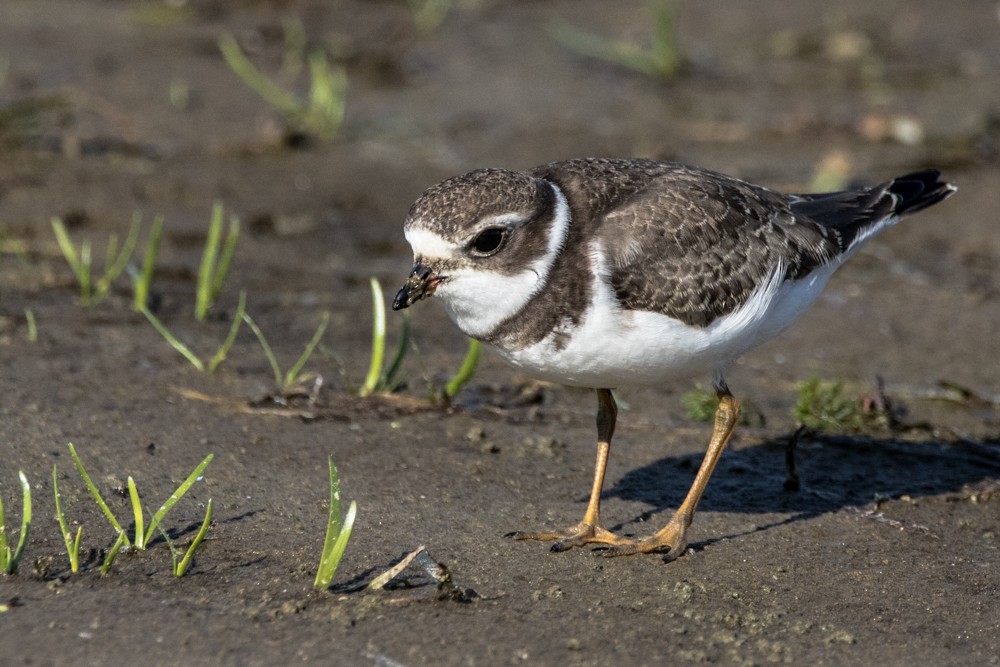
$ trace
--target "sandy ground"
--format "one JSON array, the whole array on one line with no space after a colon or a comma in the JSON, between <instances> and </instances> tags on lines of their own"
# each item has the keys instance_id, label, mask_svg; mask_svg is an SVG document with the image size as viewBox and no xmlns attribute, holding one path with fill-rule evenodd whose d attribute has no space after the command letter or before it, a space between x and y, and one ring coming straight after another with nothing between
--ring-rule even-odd
<instances>
[{"instance_id":1,"label":"sandy ground","mask_svg":"<svg viewBox=\"0 0 1000 667\"><path fill-rule=\"evenodd\" d=\"M0 453L0 490L13 532L19 519L19 468L33 481L35 518L21 571L0 579L0 629L4 664L267 664L421 665L742 663L967 665L1000 663L1000 466L996 331L1000 322L998 204L1000 120L1000 23L995 2L792 3L681 2L678 44L688 60L682 76L666 83L569 52L549 32L559 17L583 29L638 43L650 36L647 6L639 2L456 0L440 26L421 33L404 1L293 2L7 0L0 9L0 104L58 99L27 127L0 122ZM410 267L400 229L409 204L424 188L445 177L484 165L519 168L582 155L649 156L698 164L779 188L806 189L819 164L841 161L853 181L873 182L934 165L960 186L959 195L877 238L833 279L816 306L789 334L745 357L730 374L730 386L756 407L720 463L692 528L692 552L668 565L655 556L606 559L586 549L551 555L544 544L507 541L509 530L569 526L583 511L593 457L595 399L587 392L535 385L489 358L450 411L425 405L428 388L457 369L466 345L437 303L415 309L406 387L392 399L355 399L349 394L366 372L370 333L370 275L392 293ZM215 375L198 374L131 308L129 282L122 278L104 303L84 309L48 222L62 215L76 240L91 239L100 258L109 232L124 234L135 211L167 219L154 288L159 317L206 357L225 335L240 289L283 364L291 364L327 310L331 327L307 370L325 377L316 419L250 407L274 391L269 365L247 329ZM605 489L604 517L615 530L639 536L659 528L682 498L707 443L709 426L684 419L683 385L626 393ZM336 140L289 148L278 116L231 72L217 50L218 36L233 32L268 74L281 70L282 19L299 16L311 44L327 48L346 69L350 83L345 124ZM210 497L216 505L215 522L187 577L173 578L166 544L120 557L107 577L96 568L115 536L74 471L65 446L72 440L116 513L127 516L127 500L117 491L131 474L153 507L209 452L216 456L203 479L167 517L167 529L181 544L190 539ZM858 396L882 377L910 429L802 437L797 452L802 488L785 491L785 454L798 382L812 376L841 381ZM232 273L208 322L193 320L194 279L213 201L239 215L244 225ZM345 498L359 502L358 522L332 591L311 590L326 523L328 455L339 465ZM420 545L478 597L468 603L443 598L428 575L412 567L392 590L369 594L351 590ZM83 530L87 564L70 575L54 517L51 465L58 463L64 510ZM943 380L976 393L969 401L928 400ZM25 308L37 320L38 340L29 342ZM389 316L391 342L400 319Z\"/></svg>"}]
</instances>

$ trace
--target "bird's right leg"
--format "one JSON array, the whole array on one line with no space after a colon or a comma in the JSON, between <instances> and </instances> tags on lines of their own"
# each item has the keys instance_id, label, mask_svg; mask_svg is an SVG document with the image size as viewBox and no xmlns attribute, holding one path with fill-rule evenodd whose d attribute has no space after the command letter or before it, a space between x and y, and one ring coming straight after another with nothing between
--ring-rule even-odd
<instances>
[{"instance_id":1,"label":"bird's right leg","mask_svg":"<svg viewBox=\"0 0 1000 667\"><path fill-rule=\"evenodd\" d=\"M557 552L564 551L576 546L594 543L598 544L615 545L632 544L633 540L616 535L601 526L599 515L600 500L611 441L615 427L617 415L617 406L610 389L597 389L598 401L597 426L598 435L597 456L590 498L582 522L564 531L546 532L515 532L507 535L517 540L553 541L551 550Z\"/></svg>"}]
</instances>

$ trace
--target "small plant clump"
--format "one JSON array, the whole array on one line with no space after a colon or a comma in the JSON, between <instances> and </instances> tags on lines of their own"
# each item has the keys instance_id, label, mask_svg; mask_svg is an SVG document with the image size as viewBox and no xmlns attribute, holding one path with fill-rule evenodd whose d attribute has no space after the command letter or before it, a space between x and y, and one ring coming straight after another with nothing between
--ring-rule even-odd
<instances>
[{"instance_id":1,"label":"small plant clump","mask_svg":"<svg viewBox=\"0 0 1000 667\"><path fill-rule=\"evenodd\" d=\"M327 530L320 562L314 583L314 587L320 590L325 590L329 588L332 582L351 535L357 511L357 502L352 501L346 514L341 522L341 507L339 475L331 455L328 459L330 494Z\"/></svg>"},{"instance_id":2,"label":"small plant clump","mask_svg":"<svg viewBox=\"0 0 1000 667\"><path fill-rule=\"evenodd\" d=\"M854 431L861 430L867 425L861 399L846 395L842 382L828 382L815 377L798 385L798 397L793 410L794 417L804 426L811 429L830 431Z\"/></svg>"},{"instance_id":3,"label":"small plant clump","mask_svg":"<svg viewBox=\"0 0 1000 667\"><path fill-rule=\"evenodd\" d=\"M117 235L111 234L108 239L103 273L94 279L91 246L90 240L84 240L78 250L70 238L63 221L57 217L52 218L51 224L61 251L72 270L80 287L80 304L85 307L96 305L106 298L114 282L126 269L137 242L141 224L140 216L135 214L127 238L119 249Z\"/></svg>"},{"instance_id":4,"label":"small plant clump","mask_svg":"<svg viewBox=\"0 0 1000 667\"><path fill-rule=\"evenodd\" d=\"M225 241L222 243L223 205L217 201L213 207L208 233L198 273L195 312L196 319L202 322L206 319L208 312L220 293L230 268L239 234L240 228L239 218L231 215Z\"/></svg>"},{"instance_id":5,"label":"small plant clump","mask_svg":"<svg viewBox=\"0 0 1000 667\"><path fill-rule=\"evenodd\" d=\"M151 517L148 528L145 524L145 513L134 479L130 475L127 480L128 493L133 510L134 524L133 540L129 540L125 530L110 509L87 473L73 445L69 443L69 450L78 471L95 501L118 533L118 544L112 550L115 554L121 546L145 551L154 532L159 526L166 514L195 483L202 478L203 473L213 458L211 453L201 462Z\"/></svg>"},{"instance_id":6,"label":"small plant clump","mask_svg":"<svg viewBox=\"0 0 1000 667\"><path fill-rule=\"evenodd\" d=\"M271 366L279 396L284 396L301 378L301 371L315 350L327 328L330 317L330 313L325 313L317 329L296 362L286 373L282 374L279 364L271 348L259 327L249 315L244 312L243 319L256 336Z\"/></svg>"},{"instance_id":7,"label":"small plant clump","mask_svg":"<svg viewBox=\"0 0 1000 667\"><path fill-rule=\"evenodd\" d=\"M246 298L245 292L241 292L235 314L226 338L211 358L205 361L200 358L185 344L170 332L162 322L145 307L141 308L142 313L167 342L193 365L200 372L212 373L226 358L230 349L235 341L238 332L243 322Z\"/></svg>"},{"instance_id":8,"label":"small plant clump","mask_svg":"<svg viewBox=\"0 0 1000 667\"><path fill-rule=\"evenodd\" d=\"M650 0L648 4L653 28L651 46L641 46L630 42L614 41L582 31L563 21L556 23L552 29L554 37L569 49L579 54L619 65L631 70L656 79L671 80L679 74L684 63L678 44L677 15L676 0Z\"/></svg>"},{"instance_id":9,"label":"small plant clump","mask_svg":"<svg viewBox=\"0 0 1000 667\"><path fill-rule=\"evenodd\" d=\"M282 114L290 129L311 135L323 140L332 140L338 133L344 118L348 80L345 70L339 67L332 67L326 54L322 49L317 48L304 55L301 25L288 21L285 25L286 71L294 70L289 65L290 56L305 59L308 68L310 83L308 95L304 99L286 90L262 73L246 56L233 36L225 33L219 39L219 47L230 68L257 94Z\"/></svg>"},{"instance_id":10,"label":"small plant clump","mask_svg":"<svg viewBox=\"0 0 1000 667\"><path fill-rule=\"evenodd\" d=\"M681 395L681 401L685 411L685 418L691 421L706 422L710 422L714 419L719 403L719 399L715 392L707 390L699 384L692 390Z\"/></svg>"}]
</instances>

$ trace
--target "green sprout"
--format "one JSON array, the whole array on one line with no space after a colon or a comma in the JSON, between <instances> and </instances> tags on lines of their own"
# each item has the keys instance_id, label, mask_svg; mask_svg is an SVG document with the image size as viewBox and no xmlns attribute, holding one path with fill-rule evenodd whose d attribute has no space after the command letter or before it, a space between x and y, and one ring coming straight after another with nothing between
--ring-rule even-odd
<instances>
[{"instance_id":1,"label":"green sprout","mask_svg":"<svg viewBox=\"0 0 1000 667\"><path fill-rule=\"evenodd\" d=\"M94 281L91 253L91 244L89 240L83 241L78 251L72 242L64 224L60 218L54 217L51 222L59 247L72 270L80 287L80 304L87 307L100 303L107 296L114 281L125 271L138 239L140 227L140 217L138 213L134 217L127 238L119 250L117 236L113 234L109 236L103 274Z\"/></svg>"},{"instance_id":2,"label":"green sprout","mask_svg":"<svg viewBox=\"0 0 1000 667\"><path fill-rule=\"evenodd\" d=\"M183 576L186 572L192 560L195 553L206 536L209 529L212 517L212 499L208 499L205 517L197 534L183 555L183 557L162 527L158 527L161 534L170 549L172 557L172 572L177 577Z\"/></svg>"},{"instance_id":3,"label":"green sprout","mask_svg":"<svg viewBox=\"0 0 1000 667\"><path fill-rule=\"evenodd\" d=\"M463 386L471 380L477 367L481 354L481 345L477 340L470 338L468 341L467 351L459 370L447 383L444 390L444 395L448 401L455 397L459 392Z\"/></svg>"},{"instance_id":4,"label":"green sprout","mask_svg":"<svg viewBox=\"0 0 1000 667\"><path fill-rule=\"evenodd\" d=\"M25 308L24 311L28 329L27 336L28 341L33 343L37 341L38 335L37 326L33 311L31 308Z\"/></svg>"},{"instance_id":5,"label":"green sprout","mask_svg":"<svg viewBox=\"0 0 1000 667\"><path fill-rule=\"evenodd\" d=\"M217 201L213 207L212 216L198 274L195 311L196 319L204 321L209 310L217 298L228 274L239 234L239 219L235 216L231 216L227 234L220 258L219 251L222 237L223 215L223 205Z\"/></svg>"},{"instance_id":6,"label":"green sprout","mask_svg":"<svg viewBox=\"0 0 1000 667\"><path fill-rule=\"evenodd\" d=\"M134 539L130 541L120 523L107 505L85 469L72 444L70 442L69 449L78 471L96 502L117 532L126 547L145 550L154 532L168 512L176 503L202 476L205 469L213 458L213 454L208 455L191 473L152 516L149 525L145 527L145 513L133 478L129 476L127 480L127 486L134 517Z\"/></svg>"},{"instance_id":7,"label":"green sprout","mask_svg":"<svg viewBox=\"0 0 1000 667\"><path fill-rule=\"evenodd\" d=\"M376 393L393 391L399 385L398 374L408 349L410 328L408 314L404 312L400 340L392 360L387 369L383 372L385 349L386 322L384 297L380 282L373 276L370 280L372 293L373 319L372 347L370 365L364 382L358 394L363 397Z\"/></svg>"},{"instance_id":8,"label":"green sprout","mask_svg":"<svg viewBox=\"0 0 1000 667\"><path fill-rule=\"evenodd\" d=\"M582 31L563 21L557 22L552 29L553 36L569 49L579 54L619 65L647 76L663 80L670 80L677 76L684 64L678 45L677 16L676 0L651 0L648 4L653 26L652 42L651 46L642 46L629 42L614 41Z\"/></svg>"},{"instance_id":9,"label":"green sprout","mask_svg":"<svg viewBox=\"0 0 1000 667\"><path fill-rule=\"evenodd\" d=\"M224 33L219 39L219 47L230 68L253 90L269 104L280 112L289 126L317 137L322 140L331 140L337 135L344 118L346 102L347 74L342 68L332 67L325 53L320 49L312 50L306 57L310 79L309 94L304 100L275 83L254 66L244 53L233 36ZM301 40L286 26L286 55L301 49ZM290 70L287 56L284 70Z\"/></svg>"},{"instance_id":10,"label":"green sprout","mask_svg":"<svg viewBox=\"0 0 1000 667\"><path fill-rule=\"evenodd\" d=\"M246 295L241 291L236 312L226 338L211 359L206 362L200 358L185 344L172 334L160 320L144 306L141 311L153 326L170 345L181 354L200 372L212 373L226 358L234 342L244 318Z\"/></svg>"},{"instance_id":11,"label":"green sprout","mask_svg":"<svg viewBox=\"0 0 1000 667\"><path fill-rule=\"evenodd\" d=\"M357 511L357 502L352 501L345 517L341 523L341 508L339 475L331 455L328 459L330 490L330 503L327 528L322 555L314 583L314 587L320 590L329 589L351 535Z\"/></svg>"},{"instance_id":12,"label":"green sprout","mask_svg":"<svg viewBox=\"0 0 1000 667\"><path fill-rule=\"evenodd\" d=\"M7 574L15 574L22 556L27 542L31 521L31 499L30 486L23 471L19 471L19 477L23 492L22 517L21 527L17 546L12 552L9 546L7 538L8 532L3 510L3 504L0 500L0 572Z\"/></svg>"},{"instance_id":13,"label":"green sprout","mask_svg":"<svg viewBox=\"0 0 1000 667\"><path fill-rule=\"evenodd\" d=\"M58 487L58 480L57 465L54 464L52 477L56 511L56 515L68 554L72 573L77 573L79 568L79 553L83 527L78 527L75 538L70 530L61 506L61 498Z\"/></svg>"},{"instance_id":14,"label":"green sprout","mask_svg":"<svg viewBox=\"0 0 1000 667\"><path fill-rule=\"evenodd\" d=\"M164 219L158 215L154 220L150 233L141 269L134 278L133 310L141 312L148 307L150 289L155 263L158 254Z\"/></svg>"},{"instance_id":15,"label":"green sprout","mask_svg":"<svg viewBox=\"0 0 1000 667\"><path fill-rule=\"evenodd\" d=\"M277 360L271 348L259 327L249 315L244 312L243 319L256 336L271 366L275 379L276 386L281 396L285 395L292 386L299 381L302 369L312 355L320 341L328 325L330 317L330 313L324 313L320 324L297 361L286 373L282 374Z\"/></svg>"},{"instance_id":16,"label":"green sprout","mask_svg":"<svg viewBox=\"0 0 1000 667\"><path fill-rule=\"evenodd\" d=\"M126 534L123 530L119 530L117 538L110 550L108 552L100 568L100 572L103 576L108 573L121 548L128 542Z\"/></svg>"},{"instance_id":17,"label":"green sprout","mask_svg":"<svg viewBox=\"0 0 1000 667\"><path fill-rule=\"evenodd\" d=\"M845 396L842 382L826 382L814 377L798 385L799 394L793 410L794 417L805 426L811 429L834 431L846 431L862 429L865 422L865 417L860 399Z\"/></svg>"}]
</instances>

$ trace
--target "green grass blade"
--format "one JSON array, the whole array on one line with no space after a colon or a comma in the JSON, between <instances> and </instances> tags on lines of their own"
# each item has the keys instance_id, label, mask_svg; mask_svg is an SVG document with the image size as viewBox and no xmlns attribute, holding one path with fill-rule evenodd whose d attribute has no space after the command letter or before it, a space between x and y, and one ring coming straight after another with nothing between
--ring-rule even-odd
<instances>
[{"instance_id":1,"label":"green grass blade","mask_svg":"<svg viewBox=\"0 0 1000 667\"><path fill-rule=\"evenodd\" d=\"M382 373L385 345L385 307L382 289L377 278L373 277L370 280L372 293L373 315L373 332L371 358L369 369L364 382L359 392L359 396L367 396L378 389Z\"/></svg>"},{"instance_id":2,"label":"green grass blade","mask_svg":"<svg viewBox=\"0 0 1000 667\"><path fill-rule=\"evenodd\" d=\"M303 122L306 128L315 133L323 139L333 139L338 132L343 121L346 105L347 75L341 68L331 68L324 52L317 49L309 54L309 62L311 83L309 104Z\"/></svg>"},{"instance_id":3,"label":"green grass blade","mask_svg":"<svg viewBox=\"0 0 1000 667\"><path fill-rule=\"evenodd\" d=\"M351 536L351 532L354 528L354 521L358 511L358 504L352 500L342 525L340 514L340 477L331 455L328 460L330 472L330 512L327 519L326 532L326 537L323 542L323 554L320 559L319 568L316 572L316 579L312 586L321 590L329 588Z\"/></svg>"},{"instance_id":4,"label":"green grass blade","mask_svg":"<svg viewBox=\"0 0 1000 667\"><path fill-rule=\"evenodd\" d=\"M324 590L330 586L334 577L351 536L357 512L357 503L352 501L332 547L330 551L323 559L320 570L323 574L322 580L317 577L317 588Z\"/></svg>"},{"instance_id":5,"label":"green grass blade","mask_svg":"<svg viewBox=\"0 0 1000 667\"><path fill-rule=\"evenodd\" d=\"M212 214L197 278L195 316L200 321L204 321L212 301L211 293L214 270L216 264L221 236L223 217L223 206L221 202L214 202Z\"/></svg>"},{"instance_id":6,"label":"green grass blade","mask_svg":"<svg viewBox=\"0 0 1000 667\"><path fill-rule=\"evenodd\" d=\"M341 530L341 507L339 474L331 455L328 459L329 483L329 502L328 523L320 563L314 583L314 587L321 589L328 588L334 575L330 570L329 562ZM336 563L332 568L336 570Z\"/></svg>"},{"instance_id":7,"label":"green grass blade","mask_svg":"<svg viewBox=\"0 0 1000 667\"><path fill-rule=\"evenodd\" d=\"M27 541L32 518L32 511L30 486L26 477L23 471L19 471L19 478L23 491L23 503L21 527L17 546L6 565L6 572L12 574L16 572L20 561L23 555Z\"/></svg>"},{"instance_id":8,"label":"green grass blade","mask_svg":"<svg viewBox=\"0 0 1000 667\"><path fill-rule=\"evenodd\" d=\"M70 531L61 506L61 497L58 487L58 480L57 465L54 465L52 479L55 502L56 514L60 529L67 551L70 562L72 573L78 573L79 555L79 546L82 535L82 525L78 530L75 541Z\"/></svg>"},{"instance_id":9,"label":"green grass blade","mask_svg":"<svg viewBox=\"0 0 1000 667\"><path fill-rule=\"evenodd\" d=\"M234 37L229 34L223 34L219 39L219 47L226 61L234 72L253 90L268 103L287 115L294 116L298 113L299 105L294 96L281 88L259 71L245 55Z\"/></svg>"},{"instance_id":10,"label":"green grass blade","mask_svg":"<svg viewBox=\"0 0 1000 667\"><path fill-rule=\"evenodd\" d=\"M206 370L205 364L183 343L172 334L160 321L157 317L144 306L140 309L148 320L166 341L176 350L180 353L198 370L202 372Z\"/></svg>"},{"instance_id":11,"label":"green grass blade","mask_svg":"<svg viewBox=\"0 0 1000 667\"><path fill-rule=\"evenodd\" d=\"M297 361L285 375L282 389L284 390L296 382L302 369L314 352L327 328L330 318L330 312L325 312L320 324Z\"/></svg>"},{"instance_id":12,"label":"green grass blade","mask_svg":"<svg viewBox=\"0 0 1000 667\"><path fill-rule=\"evenodd\" d=\"M240 224L239 219L235 216L231 216L226 238L222 248L222 254L214 268L212 278L210 294L211 302L214 303L220 293L230 269L240 231Z\"/></svg>"},{"instance_id":13,"label":"green grass blade","mask_svg":"<svg viewBox=\"0 0 1000 667\"><path fill-rule=\"evenodd\" d=\"M246 294L241 290L236 312L225 340L219 348L207 366L208 373L212 373L226 358L230 349L235 341L238 332L243 322L245 311Z\"/></svg>"},{"instance_id":14,"label":"green grass blade","mask_svg":"<svg viewBox=\"0 0 1000 667\"><path fill-rule=\"evenodd\" d=\"M2 498L0 500L0 572L8 572L7 568L10 557L10 552L7 540L7 528L3 508Z\"/></svg>"},{"instance_id":15,"label":"green grass blade","mask_svg":"<svg viewBox=\"0 0 1000 667\"><path fill-rule=\"evenodd\" d=\"M403 315L399 342L396 351L384 377L384 383L386 390L393 391L397 383L397 378L403 362L409 349L410 337L410 323L409 312L404 310L402 314Z\"/></svg>"},{"instance_id":16,"label":"green grass blade","mask_svg":"<svg viewBox=\"0 0 1000 667\"><path fill-rule=\"evenodd\" d=\"M153 516L144 538L147 542L154 531L167 513L176 503L190 488L194 483L200 479L205 469L213 459L214 455L210 453L192 472L163 504Z\"/></svg>"},{"instance_id":17,"label":"green grass blade","mask_svg":"<svg viewBox=\"0 0 1000 667\"><path fill-rule=\"evenodd\" d=\"M184 575L195 553L201 544L208 532L212 517L212 498L207 501L206 515L197 534L180 562L175 565L174 570L174 574L179 577Z\"/></svg>"},{"instance_id":18,"label":"green grass blade","mask_svg":"<svg viewBox=\"0 0 1000 667\"><path fill-rule=\"evenodd\" d=\"M83 274L83 266L75 247L69 237L68 233L62 220L57 217L52 217L51 224L58 244L63 255L77 279L78 283L82 286L85 282L85 278Z\"/></svg>"},{"instance_id":19,"label":"green grass blade","mask_svg":"<svg viewBox=\"0 0 1000 667\"><path fill-rule=\"evenodd\" d=\"M80 254L81 270L80 275L81 303L85 306L89 306L94 304L92 287L92 277L91 244L89 240L84 240L81 245Z\"/></svg>"},{"instance_id":20,"label":"green grass blade","mask_svg":"<svg viewBox=\"0 0 1000 667\"><path fill-rule=\"evenodd\" d=\"M158 255L164 220L163 216L157 216L152 224L140 274L135 280L134 289L133 307L135 311L139 312L148 307L150 288L156 260Z\"/></svg>"},{"instance_id":21,"label":"green grass blade","mask_svg":"<svg viewBox=\"0 0 1000 667\"><path fill-rule=\"evenodd\" d=\"M180 552L169 537L169 535L163 530L161 526L157 526L157 529L167 545L171 553L172 563L172 572L177 576L179 575L176 574L179 562L181 556Z\"/></svg>"},{"instance_id":22,"label":"green grass blade","mask_svg":"<svg viewBox=\"0 0 1000 667\"><path fill-rule=\"evenodd\" d=\"M28 328L27 338L29 342L37 342L38 334L37 326L33 311L31 308L25 308L24 312Z\"/></svg>"},{"instance_id":23,"label":"green grass blade","mask_svg":"<svg viewBox=\"0 0 1000 667\"><path fill-rule=\"evenodd\" d=\"M128 539L124 532L125 531L120 531L118 537L106 556L100 568L101 575L107 574L111 567L120 550L123 545L128 545Z\"/></svg>"},{"instance_id":24,"label":"green grass blade","mask_svg":"<svg viewBox=\"0 0 1000 667\"><path fill-rule=\"evenodd\" d=\"M68 446L76 467L94 499L116 531L124 537L125 534L120 524L106 504L97 488L86 471L72 443L70 442ZM127 546L132 546L125 535L124 541Z\"/></svg>"},{"instance_id":25,"label":"green grass blade","mask_svg":"<svg viewBox=\"0 0 1000 667\"><path fill-rule=\"evenodd\" d=\"M473 376L477 367L481 354L481 346L479 342L470 337L466 355L459 370L456 374L447 384L445 388L445 395L449 398L453 398L461 389Z\"/></svg>"},{"instance_id":26,"label":"green grass blade","mask_svg":"<svg viewBox=\"0 0 1000 667\"><path fill-rule=\"evenodd\" d=\"M244 313L243 319L257 338L260 345L263 350L272 370L275 379L276 387L282 389L282 374L277 360L262 331L250 316L251 315Z\"/></svg>"},{"instance_id":27,"label":"green grass blade","mask_svg":"<svg viewBox=\"0 0 1000 667\"><path fill-rule=\"evenodd\" d=\"M129 496L133 511L135 524L134 543L137 550L145 550L148 537L144 531L144 514L139 495L133 478L130 475L127 479L127 484Z\"/></svg>"}]
</instances>

